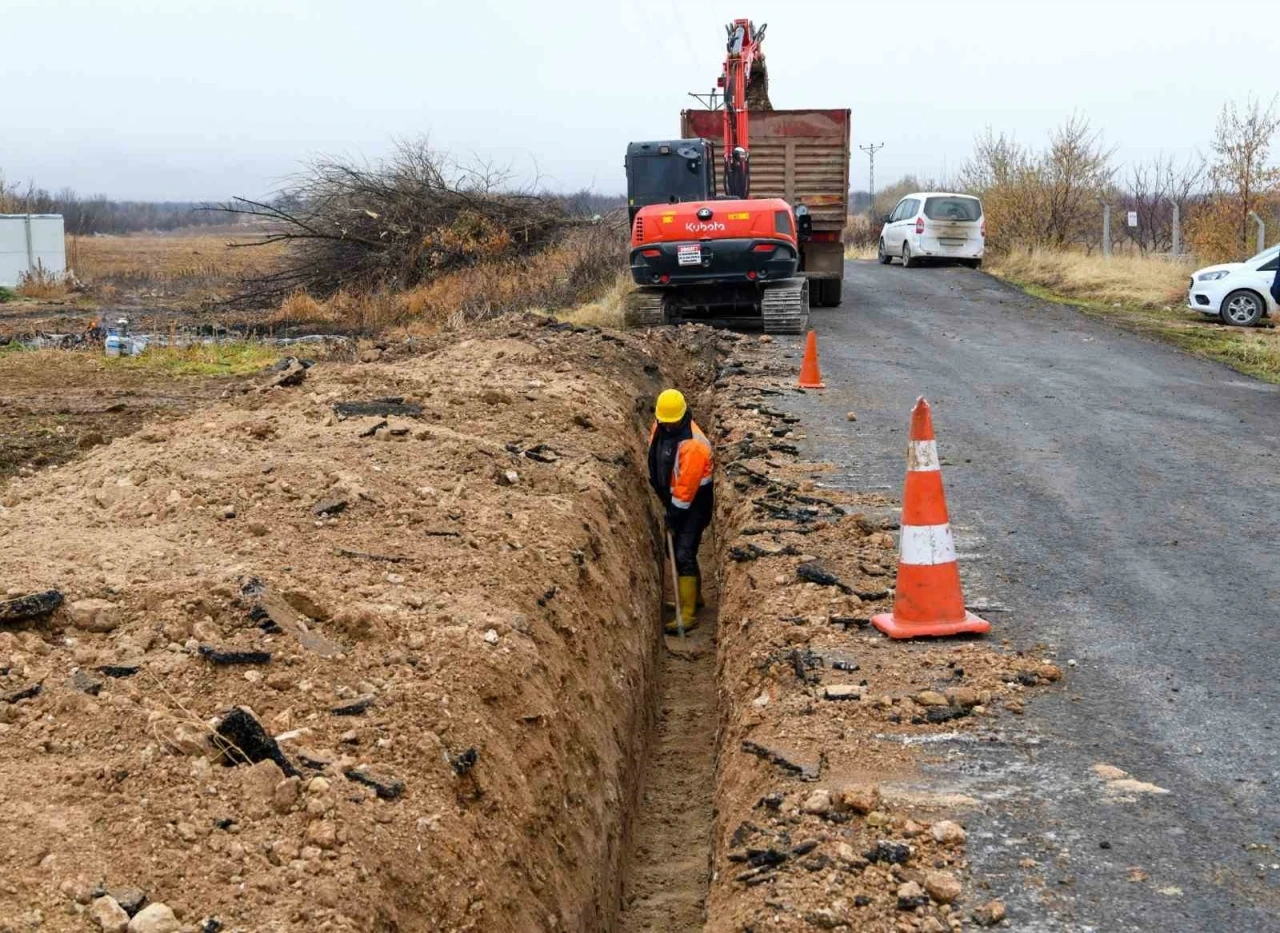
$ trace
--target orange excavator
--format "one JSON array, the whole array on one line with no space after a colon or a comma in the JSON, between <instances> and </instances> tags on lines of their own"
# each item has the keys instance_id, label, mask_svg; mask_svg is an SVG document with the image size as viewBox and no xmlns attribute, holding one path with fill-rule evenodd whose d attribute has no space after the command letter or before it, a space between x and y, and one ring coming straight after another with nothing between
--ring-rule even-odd
<instances>
[{"instance_id":1,"label":"orange excavator","mask_svg":"<svg viewBox=\"0 0 1280 933\"><path fill-rule=\"evenodd\" d=\"M748 101L760 102L767 77L761 43L766 27L756 30L748 19L739 19L728 25L727 53L718 86L723 89L723 136L721 154L724 195L717 195L711 143L704 138L632 143L628 146L626 166L632 230L630 256L631 274L638 288L628 296L623 315L632 327L700 320L730 326L757 326L769 333L803 333L809 314L809 281L798 274L803 246L813 232L807 208L793 207L781 198L750 198L750 148Z\"/></svg>"}]
</instances>

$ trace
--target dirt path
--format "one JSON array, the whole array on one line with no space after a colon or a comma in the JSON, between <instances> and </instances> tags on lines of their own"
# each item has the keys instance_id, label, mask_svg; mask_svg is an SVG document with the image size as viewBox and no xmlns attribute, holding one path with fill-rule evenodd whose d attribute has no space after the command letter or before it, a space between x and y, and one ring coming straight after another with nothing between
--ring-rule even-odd
<instances>
[{"instance_id":1,"label":"dirt path","mask_svg":"<svg viewBox=\"0 0 1280 933\"><path fill-rule=\"evenodd\" d=\"M686 636L686 646L676 652L662 650L659 662L657 711L637 811L632 828L632 848L625 876L617 929L623 933L652 930L674 933L703 930L714 820L713 797L716 730L715 647L717 604L710 573L705 573L708 604L699 615L701 625ZM709 568L708 547L703 549L702 567ZM673 636L667 643L678 644Z\"/></svg>"}]
</instances>

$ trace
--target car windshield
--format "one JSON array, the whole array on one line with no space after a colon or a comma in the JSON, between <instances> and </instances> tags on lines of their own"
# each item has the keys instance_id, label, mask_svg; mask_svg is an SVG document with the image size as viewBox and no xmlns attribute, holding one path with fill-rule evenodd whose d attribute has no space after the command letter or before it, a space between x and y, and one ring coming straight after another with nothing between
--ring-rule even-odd
<instances>
[{"instance_id":1,"label":"car windshield","mask_svg":"<svg viewBox=\"0 0 1280 933\"><path fill-rule=\"evenodd\" d=\"M924 215L931 220L962 221L975 222L980 219L982 212L981 203L978 199L970 197L952 196L948 197L930 197L925 200Z\"/></svg>"}]
</instances>

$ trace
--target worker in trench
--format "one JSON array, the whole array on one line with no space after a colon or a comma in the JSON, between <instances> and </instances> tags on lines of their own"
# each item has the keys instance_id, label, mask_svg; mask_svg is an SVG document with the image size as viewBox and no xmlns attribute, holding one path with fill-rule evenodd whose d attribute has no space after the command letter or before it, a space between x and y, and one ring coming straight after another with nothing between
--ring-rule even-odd
<instances>
[{"instance_id":1,"label":"worker in trench","mask_svg":"<svg viewBox=\"0 0 1280 933\"><path fill-rule=\"evenodd\" d=\"M674 389L666 389L657 398L648 454L649 482L665 508L666 526L673 538L679 608L686 632L697 624L696 612L702 606L701 577L698 562L698 553L703 532L711 522L714 504L713 481L713 452L709 440L695 422L682 393ZM678 632L676 620L666 623L668 633Z\"/></svg>"}]
</instances>

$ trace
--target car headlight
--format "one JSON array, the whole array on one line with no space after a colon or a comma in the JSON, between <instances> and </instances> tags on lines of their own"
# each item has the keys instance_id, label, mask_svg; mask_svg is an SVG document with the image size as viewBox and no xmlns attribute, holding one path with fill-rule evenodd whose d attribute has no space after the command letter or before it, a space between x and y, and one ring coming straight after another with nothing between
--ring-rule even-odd
<instances>
[{"instance_id":1,"label":"car headlight","mask_svg":"<svg viewBox=\"0 0 1280 933\"><path fill-rule=\"evenodd\" d=\"M1225 270L1221 270L1202 274L1203 275L1198 276L1198 280L1203 282L1210 281L1215 281L1227 276L1231 273Z\"/></svg>"}]
</instances>

